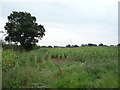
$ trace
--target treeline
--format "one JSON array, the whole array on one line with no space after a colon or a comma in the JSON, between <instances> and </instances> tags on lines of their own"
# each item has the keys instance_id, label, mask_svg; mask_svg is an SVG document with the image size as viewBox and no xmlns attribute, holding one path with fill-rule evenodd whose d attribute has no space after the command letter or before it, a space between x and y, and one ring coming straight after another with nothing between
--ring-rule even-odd
<instances>
[{"instance_id":1,"label":"treeline","mask_svg":"<svg viewBox=\"0 0 120 90\"><path fill-rule=\"evenodd\" d=\"M99 45L90 43L86 44L81 44L81 46L77 45L71 45L69 44L64 47L62 46L42 46L40 47L47 48L65 48L65 47L69 48L80 47L93 46L104 46L108 47L108 45L105 45L101 43ZM112 46L120 46L120 44L116 45L109 45Z\"/></svg>"},{"instance_id":2,"label":"treeline","mask_svg":"<svg viewBox=\"0 0 120 90\"><path fill-rule=\"evenodd\" d=\"M110 46L106 45L105 45L101 43L99 45L90 43L86 44L81 44L81 46L77 45L71 45L69 44L65 46L39 46L35 45L32 49L43 48L71 48L84 47L90 47L95 46L100 47L98 46L103 47L106 46L104 47L115 46L120 46L120 42L118 45L108 45ZM12 49L16 50L20 49L18 50L22 49L23 51L24 47L20 45L12 44L1 43L3 49Z\"/></svg>"}]
</instances>

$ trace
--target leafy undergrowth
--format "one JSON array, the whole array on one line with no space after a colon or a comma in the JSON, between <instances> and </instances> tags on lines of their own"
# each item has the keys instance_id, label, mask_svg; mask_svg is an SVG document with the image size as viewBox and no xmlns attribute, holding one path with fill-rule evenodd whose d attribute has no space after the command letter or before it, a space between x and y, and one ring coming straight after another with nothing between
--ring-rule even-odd
<instances>
[{"instance_id":1,"label":"leafy undergrowth","mask_svg":"<svg viewBox=\"0 0 120 90\"><path fill-rule=\"evenodd\" d=\"M52 48L54 49L48 48L41 48L37 50L33 50L28 52L22 52L11 50L4 50L2 54L2 60L3 66L2 64L3 72L3 88L117 88L118 86L118 51L117 47L85 47L83 48Z\"/></svg>"}]
</instances>

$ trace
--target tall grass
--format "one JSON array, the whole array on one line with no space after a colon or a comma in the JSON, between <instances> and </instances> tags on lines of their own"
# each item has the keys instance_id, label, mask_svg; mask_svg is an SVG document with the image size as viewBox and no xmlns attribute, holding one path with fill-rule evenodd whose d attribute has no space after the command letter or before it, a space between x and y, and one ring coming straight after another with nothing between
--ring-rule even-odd
<instances>
[{"instance_id":1,"label":"tall grass","mask_svg":"<svg viewBox=\"0 0 120 90\"><path fill-rule=\"evenodd\" d=\"M2 52L2 56L3 82L3 88L88 88L86 87L92 88L96 87L98 88L102 87L105 88L109 88L118 87L118 48L116 47L82 47L78 48L41 48L30 51L23 51L23 52L12 50L5 50ZM67 62L61 63L63 64L58 64L52 60L54 58L62 60L67 59Z\"/></svg>"}]
</instances>

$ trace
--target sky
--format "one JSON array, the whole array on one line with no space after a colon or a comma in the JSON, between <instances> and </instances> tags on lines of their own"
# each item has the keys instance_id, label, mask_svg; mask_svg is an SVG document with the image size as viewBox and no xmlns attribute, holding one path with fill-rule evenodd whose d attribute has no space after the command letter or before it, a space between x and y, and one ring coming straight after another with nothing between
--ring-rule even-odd
<instances>
[{"instance_id":1,"label":"sky","mask_svg":"<svg viewBox=\"0 0 120 90\"><path fill-rule=\"evenodd\" d=\"M7 16L9 16L12 11L20 11L27 12L31 13L31 15L36 17L37 21L36 22L44 26L45 30L46 30L45 35L39 42L38 45L42 46L46 45L47 46L51 45L53 46L57 45L58 46L65 46L69 44L78 45L91 43L98 44L102 43L108 45L114 45L118 44L118 1L120 0L1 0L0 3L0 31L4 31L4 27L6 22L7 22ZM2 34L0 34L0 38L2 38Z\"/></svg>"}]
</instances>

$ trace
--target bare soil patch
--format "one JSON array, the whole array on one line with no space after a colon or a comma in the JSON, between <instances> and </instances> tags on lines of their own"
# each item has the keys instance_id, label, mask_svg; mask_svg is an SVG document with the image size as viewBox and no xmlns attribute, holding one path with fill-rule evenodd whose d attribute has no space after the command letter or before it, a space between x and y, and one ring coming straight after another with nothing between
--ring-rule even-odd
<instances>
[{"instance_id":1,"label":"bare soil patch","mask_svg":"<svg viewBox=\"0 0 120 90\"><path fill-rule=\"evenodd\" d=\"M62 64L62 63L70 61L68 59L64 59L52 58L53 61L58 64Z\"/></svg>"}]
</instances>

